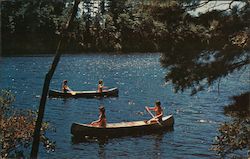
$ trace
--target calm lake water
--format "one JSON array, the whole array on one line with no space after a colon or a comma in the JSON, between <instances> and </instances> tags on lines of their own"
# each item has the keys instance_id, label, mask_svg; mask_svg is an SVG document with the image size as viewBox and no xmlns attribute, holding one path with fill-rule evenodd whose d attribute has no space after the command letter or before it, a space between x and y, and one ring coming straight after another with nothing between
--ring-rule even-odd
<instances>
[{"instance_id":1,"label":"calm lake water","mask_svg":"<svg viewBox=\"0 0 250 159\"><path fill-rule=\"evenodd\" d=\"M39 158L99 158L103 159L108 158L185 158L218 158L214 151L209 150L217 133L217 129L220 123L230 119L230 118L223 115L223 106L233 102L229 97L250 90L249 82L249 68L232 74L221 80L220 89L220 95L217 91L217 84L194 96L190 96L190 89L183 93L174 94L172 90L172 85L164 83L164 75L167 70L161 67L159 61L160 54L107 55L93 54L95 55L64 55L61 59L53 78L50 87L56 89L60 89L62 80L67 79L70 87L74 90L96 90L98 79L103 79L106 86L120 88L119 97L114 98L96 99L48 99L45 114L45 120L50 122L57 131L49 131L47 135L56 142L56 148L55 152L46 152L40 144ZM110 139L103 143L96 140L91 140L87 142L75 143L71 139L70 128L72 123L77 122L88 123L98 118L98 105L103 104L106 108L106 113L108 122L115 122L141 120L145 120L151 118L144 108L146 105L153 106L156 99L160 100L164 108L165 114L174 114L175 121L174 130L160 134L156 134L132 137L130 136ZM38 56L34 57L7 57L0 59L0 88L10 89L16 95L15 107L37 109L39 104L40 96L45 75L48 70L53 58L52 56Z\"/></svg>"}]
</instances>

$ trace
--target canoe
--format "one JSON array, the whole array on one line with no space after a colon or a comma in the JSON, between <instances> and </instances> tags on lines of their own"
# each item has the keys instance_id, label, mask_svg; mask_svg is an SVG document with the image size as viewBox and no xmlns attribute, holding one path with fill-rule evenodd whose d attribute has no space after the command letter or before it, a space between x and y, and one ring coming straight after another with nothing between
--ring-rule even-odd
<instances>
[{"instance_id":1,"label":"canoe","mask_svg":"<svg viewBox=\"0 0 250 159\"><path fill-rule=\"evenodd\" d=\"M73 123L71 127L71 134L75 137L82 137L86 136L95 137L108 137L129 135L158 132L164 130L168 130L168 128L173 128L174 122L173 114L168 116L164 116L161 124L157 123L152 123L148 124L144 121L123 122L119 123L110 123L105 127L95 127L89 124L87 124Z\"/></svg>"},{"instance_id":2,"label":"canoe","mask_svg":"<svg viewBox=\"0 0 250 159\"><path fill-rule=\"evenodd\" d=\"M104 97L110 97L112 96L117 97L118 95L118 88L114 87L116 88L110 88L112 89L105 90L101 93L96 91L74 91L74 93L66 92L66 93L61 91L55 90L49 90L49 97L64 98L71 98L69 97L76 98L87 98Z\"/></svg>"}]
</instances>

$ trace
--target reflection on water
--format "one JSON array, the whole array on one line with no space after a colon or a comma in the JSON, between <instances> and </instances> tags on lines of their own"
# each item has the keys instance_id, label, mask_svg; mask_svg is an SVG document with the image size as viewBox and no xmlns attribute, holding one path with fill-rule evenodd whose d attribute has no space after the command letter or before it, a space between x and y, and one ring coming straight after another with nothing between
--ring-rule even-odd
<instances>
[{"instance_id":1,"label":"reflection on water","mask_svg":"<svg viewBox=\"0 0 250 159\"><path fill-rule=\"evenodd\" d=\"M71 140L72 138L72 144L79 144L84 142L87 143L98 143L99 147L98 148L98 157L101 159L106 159L105 143L106 144L108 143L108 139L106 138L97 138L99 139L93 138L87 138L85 137L81 138L77 137L79 138L72 137Z\"/></svg>"},{"instance_id":2,"label":"reflection on water","mask_svg":"<svg viewBox=\"0 0 250 159\"><path fill-rule=\"evenodd\" d=\"M163 130L157 131L149 131L145 132L145 131L138 134L139 133L133 133L126 135L122 134L122 135L117 134L117 135L101 137L97 137L83 136L72 136L71 139L72 144L76 144L90 142L98 142L100 144L105 144L109 141L113 139L128 137L135 138L139 138L146 135L150 135L157 138L158 139L162 138L164 134L170 132L174 130L172 127L170 127Z\"/></svg>"},{"instance_id":3,"label":"reflection on water","mask_svg":"<svg viewBox=\"0 0 250 159\"><path fill-rule=\"evenodd\" d=\"M71 138L72 144L87 143L96 142L101 145L102 145L108 142L109 139L113 139L111 138L104 137L102 138L88 137L82 136L84 137L78 137L80 136L76 137L72 136Z\"/></svg>"},{"instance_id":4,"label":"reflection on water","mask_svg":"<svg viewBox=\"0 0 250 159\"><path fill-rule=\"evenodd\" d=\"M106 159L105 146L104 144L99 144L99 152L98 150L99 158L102 159Z\"/></svg>"},{"instance_id":5,"label":"reflection on water","mask_svg":"<svg viewBox=\"0 0 250 159\"><path fill-rule=\"evenodd\" d=\"M98 144L98 156L100 159L104 159L108 158L106 155L106 145L108 145L110 141L111 144L115 138L96 138L84 137L80 138L72 137L71 140L73 145L77 145L82 143L97 144ZM152 145L145 145L145 147L150 147L152 148L152 152L153 158L157 159L161 159L162 157L162 153L163 149L162 149L164 134L164 132L158 132L160 133L156 133L145 136L154 142L152 142ZM136 140L142 137L144 135L138 135L140 134L134 136L130 136L130 139L135 140ZM122 139L126 139L128 137L122 137ZM119 139L118 137L117 139Z\"/></svg>"},{"instance_id":6,"label":"reflection on water","mask_svg":"<svg viewBox=\"0 0 250 159\"><path fill-rule=\"evenodd\" d=\"M119 97L98 99L48 99L45 111L45 120L50 122L56 128L56 132L48 132L47 136L56 141L56 147L55 152L47 152L40 149L39 156L43 158L133 158L217 158L215 152L209 150L217 133L218 124L228 119L223 114L223 106L227 105L232 102L228 97L234 95L236 95L249 90L249 68L243 71L236 72L221 80L220 89L220 95L218 95L217 89L217 85L209 87L209 91L201 92L194 96L190 97L190 89L183 93L173 94L171 84L165 84L164 78L166 70L161 67L159 61L160 54L108 55L96 55L66 55L62 57L51 83L51 88L60 89L62 80L68 79L70 86L73 90L96 90L98 79L103 79L105 86L119 88ZM173 114L175 119L174 131L165 132L159 135L144 135L135 137L131 136L109 139L103 143L94 141L82 142L75 143L71 138L70 127L73 122L88 123L98 118L98 108L100 104L105 105L107 121L113 123L127 121L148 120L150 117L145 110L145 106L152 106L157 98L163 103L164 115ZM44 77L48 70L52 60L51 56L43 57L9 57L3 58L0 64L0 88L6 88L11 90L16 96L16 101L13 107L24 108L37 109L43 84Z\"/></svg>"},{"instance_id":7,"label":"reflection on water","mask_svg":"<svg viewBox=\"0 0 250 159\"><path fill-rule=\"evenodd\" d=\"M157 159L161 159L162 158L161 155L162 151L161 148L163 137L163 133L158 133L160 134L154 135L155 141L153 148L154 148L154 153L155 157L153 158Z\"/></svg>"}]
</instances>

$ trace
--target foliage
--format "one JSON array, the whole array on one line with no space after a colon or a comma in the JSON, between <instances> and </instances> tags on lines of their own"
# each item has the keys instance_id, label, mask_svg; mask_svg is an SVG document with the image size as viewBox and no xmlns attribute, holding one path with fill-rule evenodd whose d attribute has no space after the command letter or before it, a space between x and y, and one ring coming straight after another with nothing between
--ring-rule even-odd
<instances>
[{"instance_id":1,"label":"foliage","mask_svg":"<svg viewBox=\"0 0 250 159\"><path fill-rule=\"evenodd\" d=\"M238 32L243 29L248 24L242 24L247 18L247 14L242 13L235 10L236 15L225 18L216 12L202 15L198 19L190 16L187 11L199 4L200 0L174 1L144 1L118 0L114 1L108 0L107 1L101 0L97 1L91 0L82 1L82 5L79 9L77 19L74 25L74 30L69 36L69 48L65 51L69 52L100 51L147 52L163 51L172 56L169 51L173 49L178 53L179 46L185 45L187 47L191 39L198 43L195 47L199 46L195 52L199 52L205 48L206 42L210 42L210 48L215 47L212 42L222 38L221 48L229 36L234 45L239 41L241 46L246 39L244 32ZM2 18L3 51L5 54L13 52L16 53L38 52L47 53L55 50L58 37L67 18L66 16L70 9L72 4L72 0L52 1L14 0L16 1L3 1L1 6ZM236 30L230 32L232 24ZM222 33L225 29L229 32ZM169 61L164 59L165 63ZM243 38L240 34L244 34ZM193 6L188 8L189 5Z\"/></svg>"},{"instance_id":2,"label":"foliage","mask_svg":"<svg viewBox=\"0 0 250 159\"><path fill-rule=\"evenodd\" d=\"M126 52L143 51L158 51L157 41L151 40L155 35L160 36L161 33L158 27L163 25L154 20L151 15L147 14L144 9L141 1L122 0L112 1L97 1L90 0L86 1L83 1L74 25L74 29L69 36L69 46L66 52L99 51L122 51ZM15 1L3 1L1 7L2 14L3 52L5 54L12 53L47 52L52 51L56 48L56 44L63 25L67 18L66 16L69 11L70 5L72 5L71 1L35 1L27 0L25 1L17 0Z\"/></svg>"},{"instance_id":3,"label":"foliage","mask_svg":"<svg viewBox=\"0 0 250 159\"><path fill-rule=\"evenodd\" d=\"M241 159L243 156L247 156L248 152L250 148L249 146L250 140L249 136L250 132L250 118L244 120L240 120L236 119L231 122L225 123L221 125L219 129L220 135L221 136L217 136L215 140L215 143L212 149L216 151L217 151L217 153L223 157L231 155L232 156L236 156L236 154L231 154L234 152L238 150L239 150L243 151L240 153Z\"/></svg>"},{"instance_id":4,"label":"foliage","mask_svg":"<svg viewBox=\"0 0 250 159\"><path fill-rule=\"evenodd\" d=\"M16 0L14 1L5 1L1 2L2 23L1 25L3 48L4 51L13 52L19 51L18 52L24 53L29 49L36 52L50 50L55 48L57 41L57 36L56 31L60 29L62 21L59 16L63 14L64 4L60 1L51 1L47 0L43 1L24 0Z\"/></svg>"},{"instance_id":5,"label":"foliage","mask_svg":"<svg viewBox=\"0 0 250 159\"><path fill-rule=\"evenodd\" d=\"M165 52L161 58L161 62L163 67L169 68L169 71L166 76L166 80L170 81L174 84L176 91L183 91L188 88L192 89L191 94L194 94L208 86L209 86L221 78L236 70L240 69L249 64L249 23L248 19L250 14L248 9L249 4L247 2L247 5L239 10L227 14L220 11L213 11L205 13L196 18L184 15L187 13L179 11L175 16L182 17L179 24L175 23L174 29L171 29L171 36L169 36L168 45L163 45L162 48ZM183 7L179 7L178 11Z\"/></svg>"},{"instance_id":6,"label":"foliage","mask_svg":"<svg viewBox=\"0 0 250 159\"><path fill-rule=\"evenodd\" d=\"M1 152L1 158L15 158L24 157L24 149L26 149L30 147L31 142L35 124L36 114L35 112L28 110L18 110L11 107L11 105L14 100L14 96L8 91L2 90L0 93L0 108L1 106L0 113L0 140L2 149ZM47 150L53 150L55 145L56 144L52 142L46 137L45 136L45 132L48 128L48 123L43 123L41 139L44 145Z\"/></svg>"},{"instance_id":7,"label":"foliage","mask_svg":"<svg viewBox=\"0 0 250 159\"><path fill-rule=\"evenodd\" d=\"M224 108L226 114L235 117L232 121L224 123L219 127L219 131L220 135L216 137L214 144L212 148L213 150L217 151L217 153L223 157L228 156L230 155L235 157L237 155L232 155L232 153L238 150L242 150L244 152L240 157L246 156L249 150L250 152L250 136L249 138L250 130L250 102L249 100L250 92L243 94L240 96L236 96L234 97L235 101L235 103Z\"/></svg>"},{"instance_id":8,"label":"foliage","mask_svg":"<svg viewBox=\"0 0 250 159\"><path fill-rule=\"evenodd\" d=\"M250 92L246 92L248 93L241 94L240 96L233 96L233 98L232 98L235 102L234 104L227 106L224 108L224 113L227 115L229 115L233 117L240 118L245 118L250 117Z\"/></svg>"},{"instance_id":9,"label":"foliage","mask_svg":"<svg viewBox=\"0 0 250 159\"><path fill-rule=\"evenodd\" d=\"M81 51L106 51L110 52L117 51L127 52L144 51L156 51L155 46L155 42L149 39L154 36L153 29L157 27L154 24L153 18L142 10L141 5L138 1L130 1L118 0L116 1L107 1L104 10L102 7L99 11L95 11L91 5L94 1L84 1L83 5L87 9L84 11L83 9L82 15L83 21L79 21L78 25L80 38L76 39L81 46Z\"/></svg>"}]
</instances>

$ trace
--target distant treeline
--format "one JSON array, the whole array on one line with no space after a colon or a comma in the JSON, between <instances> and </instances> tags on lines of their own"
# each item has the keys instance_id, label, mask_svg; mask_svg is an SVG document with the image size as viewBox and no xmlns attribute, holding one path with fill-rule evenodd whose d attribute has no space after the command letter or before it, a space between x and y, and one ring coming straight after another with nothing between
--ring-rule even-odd
<instances>
[{"instance_id":1,"label":"distant treeline","mask_svg":"<svg viewBox=\"0 0 250 159\"><path fill-rule=\"evenodd\" d=\"M174 49L180 49L177 47L189 46L191 41L199 49L206 47L203 41L206 41L206 36L211 36L209 32L213 26L215 28L219 25L227 24L227 18L219 12L209 13L196 17L192 17L187 11L200 5L199 0L176 1L168 0L164 1L152 0L114 0L84 0L79 6L78 15L74 24L73 32L67 33L69 44L64 51L68 53L97 52L162 52ZM61 31L67 20L73 4L73 0L13 0L9 1L2 1L1 5L2 21L1 25L2 41L2 51L5 55L9 54L46 53L53 53L59 40ZM239 29L245 26L244 20L238 20L239 23L231 22L226 31ZM224 19L224 23L219 23L220 18ZM238 25L231 28L234 24Z\"/></svg>"},{"instance_id":2,"label":"distant treeline","mask_svg":"<svg viewBox=\"0 0 250 159\"><path fill-rule=\"evenodd\" d=\"M198 31L202 29L206 30L207 17L203 17L199 18L190 16L184 6L198 4L198 0L194 1L190 0L185 2L177 1L151 1L137 0L133 1L127 0L86 0L79 4L79 9L77 19L74 23L74 28L72 32L68 34L69 44L66 48L65 52L70 53L95 52L151 52L162 51L170 49L175 45L175 42L187 36L183 34L183 30L191 31L189 30ZM66 22L73 4L72 0L19 0L1 1L2 24L1 28L2 38L2 53L6 55L8 54L47 53L53 53L60 38L60 33ZM191 37L195 42L201 40ZM213 16L219 17L219 14Z\"/></svg>"}]
</instances>

